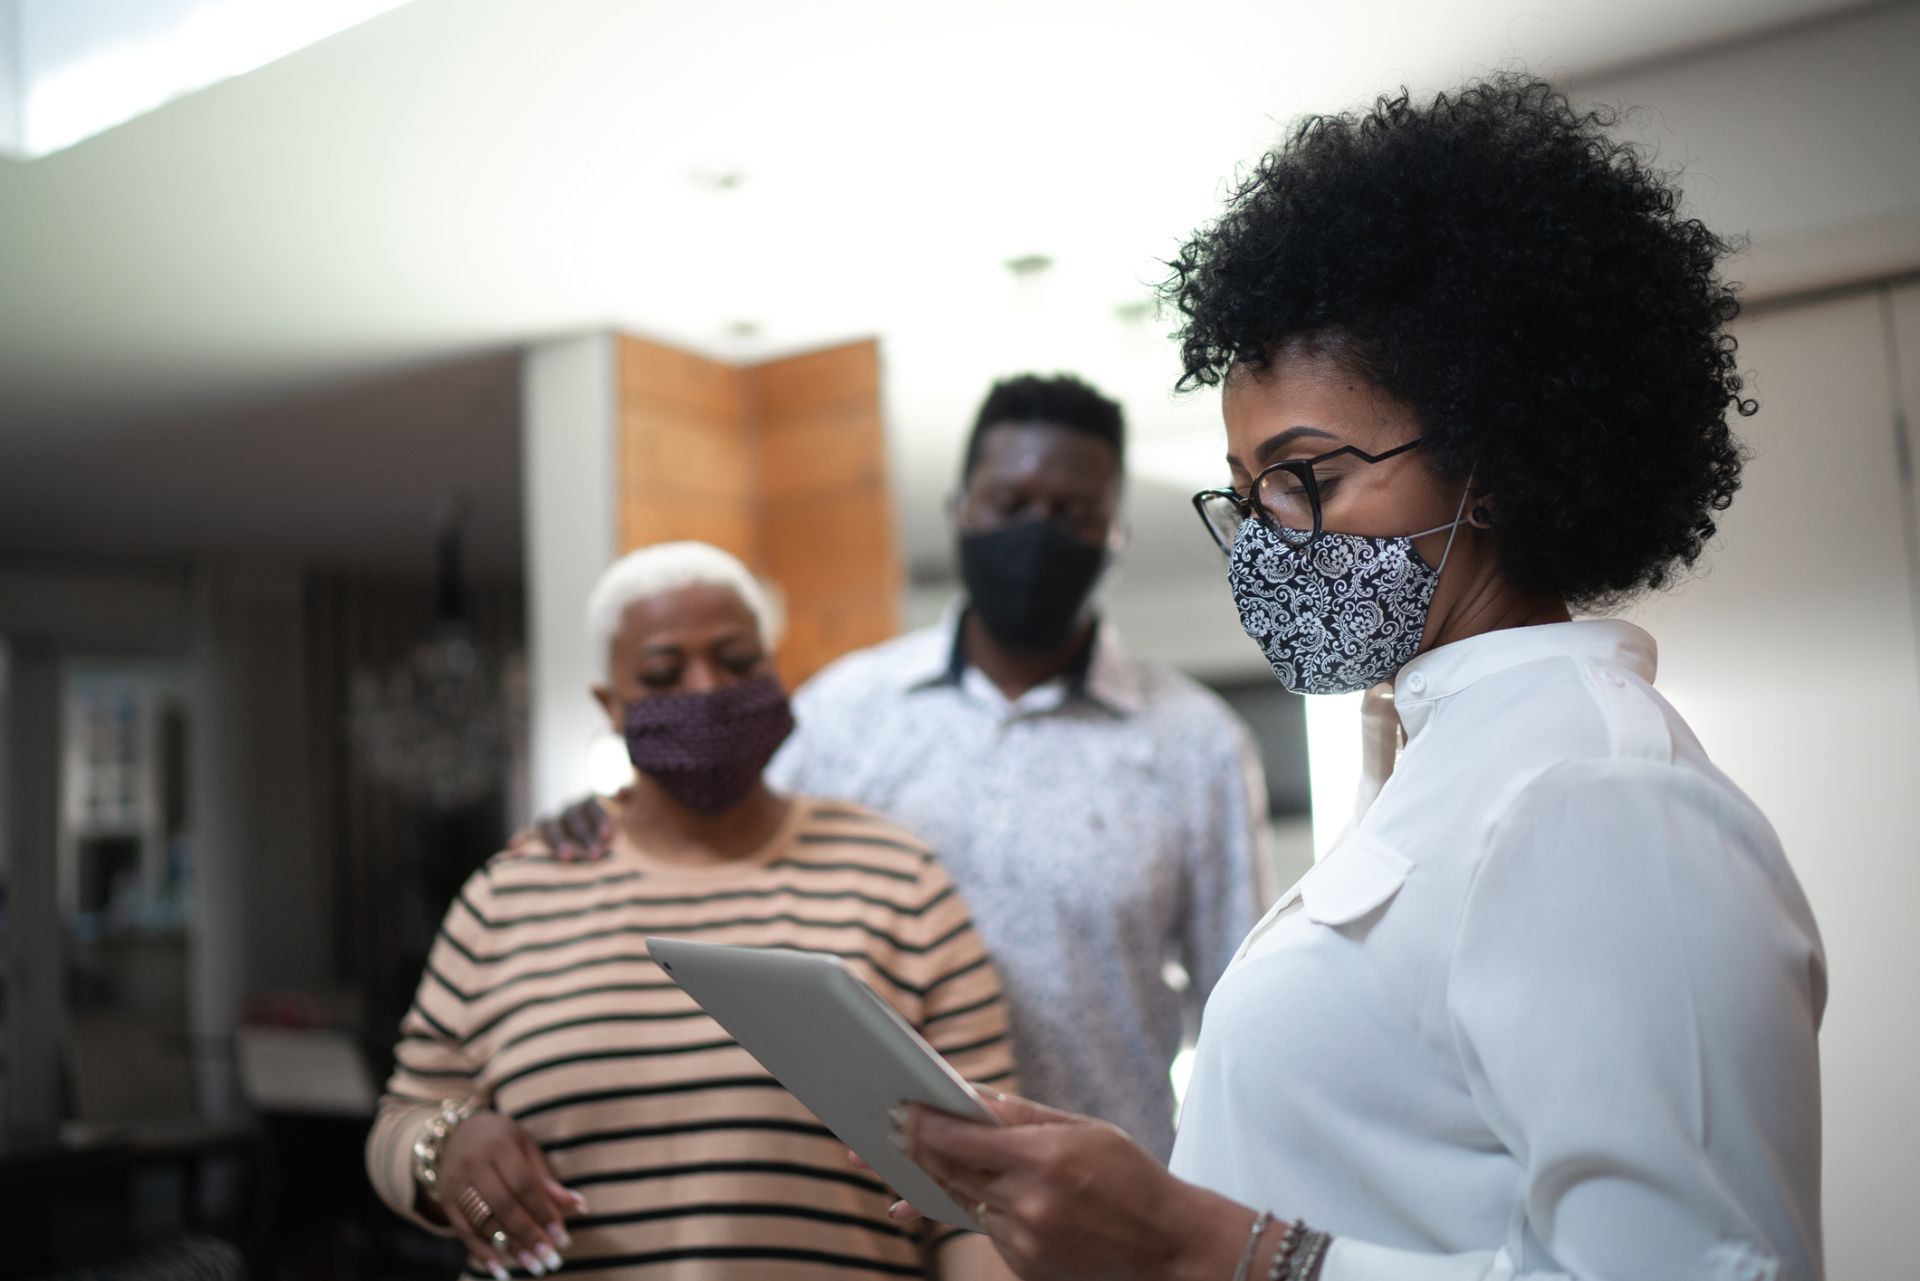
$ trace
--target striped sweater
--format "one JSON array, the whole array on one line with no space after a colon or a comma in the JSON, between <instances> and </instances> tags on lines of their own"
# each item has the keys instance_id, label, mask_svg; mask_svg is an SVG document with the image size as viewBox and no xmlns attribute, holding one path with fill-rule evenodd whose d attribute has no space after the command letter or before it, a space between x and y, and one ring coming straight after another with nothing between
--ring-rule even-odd
<instances>
[{"instance_id":1,"label":"striped sweater","mask_svg":"<svg viewBox=\"0 0 1920 1281\"><path fill-rule=\"evenodd\" d=\"M727 864L692 866L656 860L621 838L607 861L566 865L538 852L497 855L467 882L448 911L402 1031L395 1070L368 1142L368 1169L383 1200L416 1222L409 1145L438 1099L476 1098L518 1122L543 1147L560 1181L587 1197L590 1212L570 1219L566 1269L600 1276L725 1281L932 1275L929 1261L941 1243L888 1220L889 1192L846 1158L844 1147L647 957L646 934L837 953L971 1080L1008 1088L1014 1070L999 980L944 869L918 840L867 810L797 797L781 831L759 853Z\"/></svg>"}]
</instances>

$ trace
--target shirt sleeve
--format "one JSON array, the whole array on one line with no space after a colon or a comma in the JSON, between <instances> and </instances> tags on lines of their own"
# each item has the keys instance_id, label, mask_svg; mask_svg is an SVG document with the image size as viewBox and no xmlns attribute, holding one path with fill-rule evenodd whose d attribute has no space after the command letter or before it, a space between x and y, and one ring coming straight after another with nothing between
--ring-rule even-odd
<instances>
[{"instance_id":1,"label":"shirt sleeve","mask_svg":"<svg viewBox=\"0 0 1920 1281\"><path fill-rule=\"evenodd\" d=\"M1210 736L1221 747L1211 758L1199 788L1199 807L1192 821L1192 835L1187 852L1186 892L1180 955L1189 979L1188 997L1197 1009L1203 1005L1244 939L1276 892L1267 834L1268 804L1262 765L1250 732L1238 718L1223 710L1223 725Z\"/></svg>"},{"instance_id":2,"label":"shirt sleeve","mask_svg":"<svg viewBox=\"0 0 1920 1281\"><path fill-rule=\"evenodd\" d=\"M470 878L448 910L430 951L414 1000L402 1020L394 1067L367 1139L365 1155L369 1176L377 1194L394 1212L436 1233L449 1234L445 1226L418 1213L411 1147L423 1124L443 1100L472 1100L484 1106L477 1078L481 1065L466 1043L473 1022L464 991L472 988L470 955L488 951L482 904L487 901L488 873L483 869Z\"/></svg>"},{"instance_id":3,"label":"shirt sleeve","mask_svg":"<svg viewBox=\"0 0 1920 1281\"><path fill-rule=\"evenodd\" d=\"M1612 761L1560 767L1529 786L1499 825L1468 891L1447 983L1452 1035L1477 1103L1501 1142L1524 1167L1524 1218L1499 1250L1444 1256L1341 1240L1329 1251L1321 1281L1639 1281L1645 1279L1817 1281L1821 1271L1818 1188L1820 1115L1816 1034L1825 996L1825 964L1810 913L1764 820L1736 797L1660 764Z\"/></svg>"}]
</instances>

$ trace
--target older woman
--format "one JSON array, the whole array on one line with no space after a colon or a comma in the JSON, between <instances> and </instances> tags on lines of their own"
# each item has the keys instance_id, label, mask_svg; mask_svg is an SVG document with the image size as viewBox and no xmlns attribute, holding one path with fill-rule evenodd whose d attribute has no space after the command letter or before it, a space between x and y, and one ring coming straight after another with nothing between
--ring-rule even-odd
<instances>
[{"instance_id":1,"label":"older woman","mask_svg":"<svg viewBox=\"0 0 1920 1281\"><path fill-rule=\"evenodd\" d=\"M1655 642L1636 626L1571 616L1665 583L1694 561L1736 488L1742 457L1725 417L1747 411L1726 326L1738 307L1716 270L1725 245L1680 209L1671 181L1543 83L1507 76L1420 104L1385 98L1367 115L1314 117L1242 183L1223 218L1185 247L1169 290L1184 318L1186 381L1222 385L1231 487L1196 495L1246 628L1286 687L1313 694L1369 689L1370 771L1363 807L1342 839L1249 935L1209 1002L1170 1172L1109 1127L1004 1099L999 1129L916 1110L904 1122L908 1150L977 1213L1023 1278L1629 1281L1813 1281L1821 1272L1817 1029L1827 993L1814 921L1770 827L1654 689Z\"/></svg>"},{"instance_id":2,"label":"older woman","mask_svg":"<svg viewBox=\"0 0 1920 1281\"><path fill-rule=\"evenodd\" d=\"M943 868L914 837L858 807L774 794L760 774L793 723L771 663L768 601L739 562L710 546L678 543L636 551L607 570L590 598L588 631L607 678L591 692L626 739L635 772L613 815L618 836L607 861L580 866L521 851L493 859L468 881L447 914L396 1050L397 1065L366 1150L373 1183L395 1211L463 1240L477 1265L504 1279L515 1264L536 1277L572 1261L603 1276L759 1280L857 1275L1005 1277L1002 1264L979 1236L905 1229L886 1216L890 1198L873 1178L850 1167L834 1137L660 971L643 944L648 934L835 952L973 1080L1009 1080L1012 1066L999 981Z\"/></svg>"}]
</instances>

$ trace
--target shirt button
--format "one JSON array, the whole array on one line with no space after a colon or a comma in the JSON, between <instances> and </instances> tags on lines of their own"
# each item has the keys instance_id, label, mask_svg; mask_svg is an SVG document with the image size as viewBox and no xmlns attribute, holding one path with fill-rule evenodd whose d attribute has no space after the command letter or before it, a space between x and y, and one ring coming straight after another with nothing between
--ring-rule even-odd
<instances>
[{"instance_id":1,"label":"shirt button","mask_svg":"<svg viewBox=\"0 0 1920 1281\"><path fill-rule=\"evenodd\" d=\"M1417 696L1425 693L1427 686L1427 680L1423 673L1419 672L1410 673L1406 681L1408 692Z\"/></svg>"}]
</instances>

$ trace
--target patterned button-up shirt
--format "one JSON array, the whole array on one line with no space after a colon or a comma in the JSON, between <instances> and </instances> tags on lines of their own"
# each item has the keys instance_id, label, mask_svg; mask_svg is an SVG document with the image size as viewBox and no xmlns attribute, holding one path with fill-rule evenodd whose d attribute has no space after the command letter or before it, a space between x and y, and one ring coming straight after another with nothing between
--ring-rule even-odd
<instances>
[{"instance_id":1,"label":"patterned button-up shirt","mask_svg":"<svg viewBox=\"0 0 1920 1281\"><path fill-rule=\"evenodd\" d=\"M771 766L769 780L786 791L849 799L887 814L932 844L966 900L1003 977L1023 1091L1037 1100L1111 1121L1164 1159L1171 1150L1175 1107L1168 1069L1206 997L1271 894L1263 785L1250 732L1217 696L1167 667L1135 659L1103 625L1083 667L1010 700L963 656L957 608L942 624L843 658L817 675L794 695L799 728Z\"/></svg>"}]
</instances>

